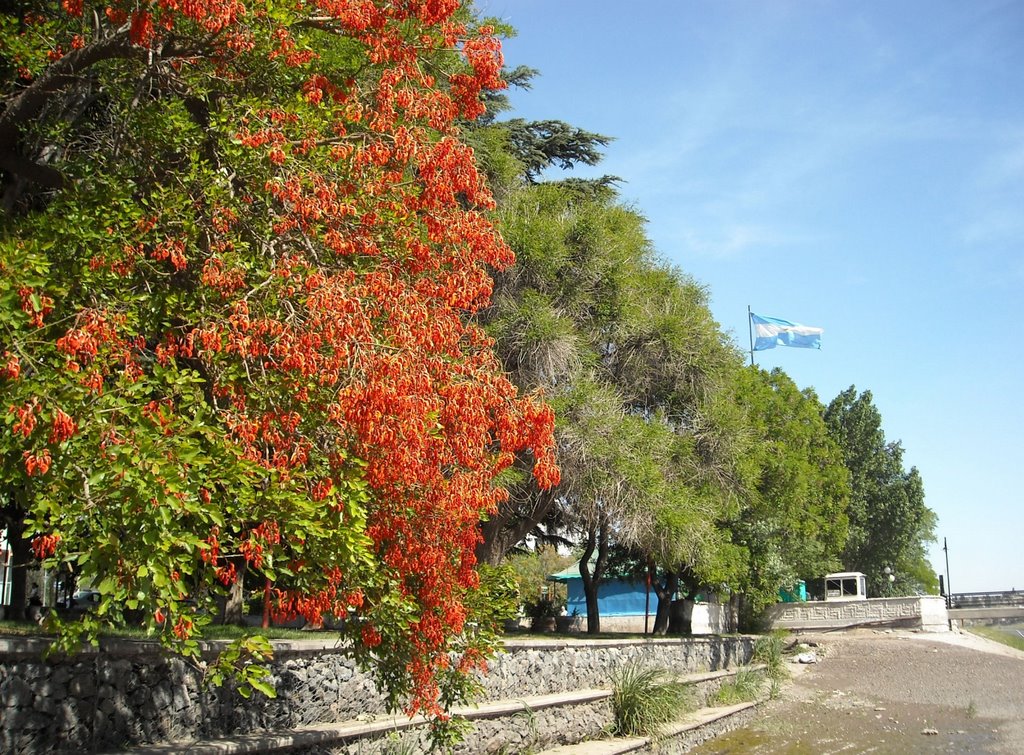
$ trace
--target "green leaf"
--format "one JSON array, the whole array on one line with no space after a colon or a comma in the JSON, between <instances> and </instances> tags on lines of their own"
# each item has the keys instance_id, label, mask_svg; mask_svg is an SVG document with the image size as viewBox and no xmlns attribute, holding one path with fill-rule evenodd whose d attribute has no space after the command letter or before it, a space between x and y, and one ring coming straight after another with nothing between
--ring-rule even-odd
<instances>
[{"instance_id":1,"label":"green leaf","mask_svg":"<svg viewBox=\"0 0 1024 755\"><path fill-rule=\"evenodd\" d=\"M255 689L263 694L267 697L272 699L277 697L276 689L273 684L259 679L250 679L249 684Z\"/></svg>"}]
</instances>

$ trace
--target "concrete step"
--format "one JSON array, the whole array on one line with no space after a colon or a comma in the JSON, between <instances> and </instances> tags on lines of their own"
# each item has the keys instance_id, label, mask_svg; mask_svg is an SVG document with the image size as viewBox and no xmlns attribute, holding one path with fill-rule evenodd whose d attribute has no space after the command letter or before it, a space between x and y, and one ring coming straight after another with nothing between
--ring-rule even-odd
<instances>
[{"instance_id":1,"label":"concrete step","mask_svg":"<svg viewBox=\"0 0 1024 755\"><path fill-rule=\"evenodd\" d=\"M606 739L586 741L570 745L564 745L542 751L539 755L622 755L626 753L642 752L651 743L650 739L642 737L636 738L615 737Z\"/></svg>"},{"instance_id":2,"label":"concrete step","mask_svg":"<svg viewBox=\"0 0 1024 755\"><path fill-rule=\"evenodd\" d=\"M545 731L562 732L564 736L597 736L610 718L610 690L581 690L576 692L531 696L515 700L501 700L453 709L451 715L474 723L474 729L454 752L476 753L491 749L496 739L521 739L524 751L531 748L529 741ZM127 751L136 755L176 755L185 751L190 755L242 755L250 753L294 752L313 753L327 752L344 753L350 747L352 752L371 753L384 749L387 736L413 732L412 740L421 740L425 752L427 720L420 716L368 716L355 720L306 726L285 731L263 732L199 741L165 743L132 748ZM580 708L593 709L581 713Z\"/></svg>"},{"instance_id":3,"label":"concrete step","mask_svg":"<svg viewBox=\"0 0 1024 755\"><path fill-rule=\"evenodd\" d=\"M606 755L635 751L650 751L651 742L644 738L598 740L610 729L613 716L610 689L587 689L484 702L452 709L452 716L469 722L471 726L464 739L453 751L458 754L537 752L541 748L555 746L551 753L563 752L560 746L581 747L563 751ZM385 752L400 738L404 751L427 751L427 720L421 716L385 715L367 715L351 720L302 726L287 730L265 731L198 741L182 741L135 747L127 751L136 755L175 755L186 751L190 755L238 755L279 752L340 755L368 755ZM694 702L705 706L723 681L737 673L735 668L684 675L679 679L695 689ZM696 713L665 730L677 738L719 719L706 712L707 721Z\"/></svg>"},{"instance_id":4,"label":"concrete step","mask_svg":"<svg viewBox=\"0 0 1024 755\"><path fill-rule=\"evenodd\" d=\"M755 714L757 702L748 702L727 706L718 706L703 708L686 715L678 721L664 727L657 737L613 737L560 746L542 751L539 755L620 755L624 753L655 753L662 755L687 752L701 743L747 723Z\"/></svg>"},{"instance_id":5,"label":"concrete step","mask_svg":"<svg viewBox=\"0 0 1024 755\"><path fill-rule=\"evenodd\" d=\"M662 733L655 749L661 755L667 755L671 753L684 753L701 743L748 723L756 716L758 702L744 702L728 706L714 706L698 710L673 725L667 726Z\"/></svg>"}]
</instances>

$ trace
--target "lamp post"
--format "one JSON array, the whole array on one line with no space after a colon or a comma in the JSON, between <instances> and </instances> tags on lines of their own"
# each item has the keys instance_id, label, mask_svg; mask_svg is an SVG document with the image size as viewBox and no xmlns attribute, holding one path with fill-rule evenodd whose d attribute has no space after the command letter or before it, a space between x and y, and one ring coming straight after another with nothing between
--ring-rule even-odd
<instances>
[{"instance_id":1,"label":"lamp post","mask_svg":"<svg viewBox=\"0 0 1024 755\"><path fill-rule=\"evenodd\" d=\"M883 568L883 573L886 577L889 584L886 589L886 597L891 597L893 589L893 584L895 580L895 576L892 569L888 565Z\"/></svg>"},{"instance_id":2,"label":"lamp post","mask_svg":"<svg viewBox=\"0 0 1024 755\"><path fill-rule=\"evenodd\" d=\"M945 583L947 608L953 608L953 601L950 584L949 573L949 562L947 538L944 537L943 544L943 550L945 555L946 575Z\"/></svg>"}]
</instances>

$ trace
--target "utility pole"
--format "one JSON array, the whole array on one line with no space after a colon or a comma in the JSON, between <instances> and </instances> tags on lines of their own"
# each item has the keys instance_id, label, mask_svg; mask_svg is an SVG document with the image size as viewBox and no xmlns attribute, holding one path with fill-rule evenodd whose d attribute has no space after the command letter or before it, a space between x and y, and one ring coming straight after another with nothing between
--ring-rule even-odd
<instances>
[{"instance_id":1,"label":"utility pole","mask_svg":"<svg viewBox=\"0 0 1024 755\"><path fill-rule=\"evenodd\" d=\"M946 580L945 584L947 608L952 608L952 596L949 577L949 561L947 540L944 536L944 541L943 550L945 554L946 574Z\"/></svg>"}]
</instances>

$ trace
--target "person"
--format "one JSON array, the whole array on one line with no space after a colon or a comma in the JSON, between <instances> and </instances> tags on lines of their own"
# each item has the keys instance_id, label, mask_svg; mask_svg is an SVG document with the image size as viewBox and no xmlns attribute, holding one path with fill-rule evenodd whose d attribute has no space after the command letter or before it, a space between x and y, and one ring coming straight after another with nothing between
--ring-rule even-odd
<instances>
[{"instance_id":1,"label":"person","mask_svg":"<svg viewBox=\"0 0 1024 755\"><path fill-rule=\"evenodd\" d=\"M28 602L29 607L42 607L43 603L41 598L39 592L38 586L34 585L31 592Z\"/></svg>"}]
</instances>

